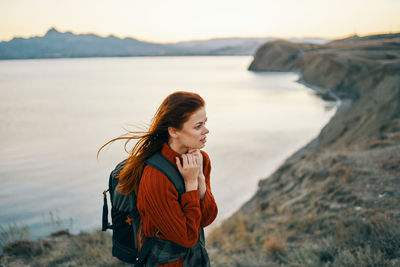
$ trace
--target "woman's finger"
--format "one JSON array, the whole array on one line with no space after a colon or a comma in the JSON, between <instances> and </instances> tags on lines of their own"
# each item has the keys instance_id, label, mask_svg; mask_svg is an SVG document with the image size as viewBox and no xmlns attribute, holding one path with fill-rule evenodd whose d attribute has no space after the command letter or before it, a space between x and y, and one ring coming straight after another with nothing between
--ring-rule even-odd
<instances>
[{"instance_id":1,"label":"woman's finger","mask_svg":"<svg viewBox=\"0 0 400 267\"><path fill-rule=\"evenodd\" d=\"M195 165L197 167L201 166L200 165L200 158L197 156L194 157Z\"/></svg>"},{"instance_id":2,"label":"woman's finger","mask_svg":"<svg viewBox=\"0 0 400 267\"><path fill-rule=\"evenodd\" d=\"M196 155L193 155L194 164L197 166L200 158L199 157L199 156L195 154Z\"/></svg>"},{"instance_id":3,"label":"woman's finger","mask_svg":"<svg viewBox=\"0 0 400 267\"><path fill-rule=\"evenodd\" d=\"M189 154L186 155L188 159L188 167L193 167L193 155Z\"/></svg>"},{"instance_id":4,"label":"woman's finger","mask_svg":"<svg viewBox=\"0 0 400 267\"><path fill-rule=\"evenodd\" d=\"M186 168L188 165L188 159L186 154L182 154L183 163L183 167Z\"/></svg>"},{"instance_id":5,"label":"woman's finger","mask_svg":"<svg viewBox=\"0 0 400 267\"><path fill-rule=\"evenodd\" d=\"M196 155L193 155L192 153L192 165L193 167L197 167L197 159Z\"/></svg>"}]
</instances>

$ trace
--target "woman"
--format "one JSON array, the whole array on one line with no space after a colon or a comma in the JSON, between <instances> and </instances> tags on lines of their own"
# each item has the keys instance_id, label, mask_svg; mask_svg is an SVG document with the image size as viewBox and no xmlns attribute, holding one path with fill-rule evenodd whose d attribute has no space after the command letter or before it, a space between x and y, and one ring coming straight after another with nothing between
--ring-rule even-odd
<instances>
[{"instance_id":1,"label":"woman","mask_svg":"<svg viewBox=\"0 0 400 267\"><path fill-rule=\"evenodd\" d=\"M125 147L131 139L139 139L131 152L126 165L119 175L119 191L123 194L129 194L134 191L137 196L137 206L141 219L141 225L140 230L147 239L155 235L160 243L158 250L154 249L149 253L146 266L209 266L209 260L205 249L203 228L212 223L216 217L218 210L210 186L210 178L211 164L207 153L201 150L206 144L206 136L209 132L205 125L207 120L204 100L196 93L179 91L171 94L164 100L158 109L147 132L133 132L133 136L115 138L104 145L119 139L126 139ZM157 151L161 152L179 171L184 181L186 191L179 197L174 186L162 172L152 166L144 164L146 160ZM173 244L174 249L168 250L166 244ZM143 242L142 238L139 243Z\"/></svg>"}]
</instances>

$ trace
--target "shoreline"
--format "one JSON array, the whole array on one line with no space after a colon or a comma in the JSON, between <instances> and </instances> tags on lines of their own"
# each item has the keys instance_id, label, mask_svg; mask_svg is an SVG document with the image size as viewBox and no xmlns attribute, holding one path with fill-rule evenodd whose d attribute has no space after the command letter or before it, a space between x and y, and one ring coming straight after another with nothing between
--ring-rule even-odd
<instances>
[{"instance_id":1,"label":"shoreline","mask_svg":"<svg viewBox=\"0 0 400 267\"><path fill-rule=\"evenodd\" d=\"M71 242L71 240L79 240L83 237L84 238L88 238L86 237L96 235L104 236L101 238L111 238L111 232L101 232L100 228L89 231L81 231L78 233L70 233L68 228L64 229L58 229L46 236L38 237L33 240L28 240L21 242L17 242L16 247L15 247L6 251L9 253L14 254L21 258L21 255L17 253L20 249L26 252L24 253L31 254L37 247L39 245L52 243L54 247L55 246ZM302 155L305 153L317 143L318 137L316 137L307 142L305 145L288 156L288 158L294 158ZM232 214L223 220L218 222L207 229L205 233L210 233L216 228L220 227L224 220L228 219L230 217L242 208L249 201L247 200L239 206ZM321 94L317 94L322 92L322 90L301 81L302 78L300 73L297 83L305 85L309 89L313 90L321 99L325 101L331 101L323 98ZM339 97L335 96L335 106L336 110L335 114L331 118L331 119L335 116L342 103ZM294 73L299 74L299 72L287 71L271 71L271 73L276 72L290 72ZM1 249L0 253L0 257L5 254ZM285 158L281 163L278 164L276 168L286 160ZM77 242L82 242L80 241L74 241ZM262 179L259 179L260 182Z\"/></svg>"},{"instance_id":2,"label":"shoreline","mask_svg":"<svg viewBox=\"0 0 400 267\"><path fill-rule=\"evenodd\" d=\"M67 227L60 227L62 228L55 229L51 231L46 235L41 236L37 236L34 238L29 240L35 242L49 237L55 232L65 230L69 230L71 235L79 235L79 233L90 233L90 232L99 230L99 228L95 228L90 230L85 230L77 232L76 230L74 231L70 231L72 230ZM227 217L219 221L214 226L214 224L210 226L206 233L210 232L213 228L218 227L222 222L224 220L228 218L238 210L240 209L240 208L248 199L242 203L232 212L230 216L225 216ZM304 147L304 146L299 149L294 150L288 157L292 156ZM300 80L300 76L296 82L301 84ZM307 86L306 90L313 89L307 85ZM283 161L277 165L276 165L275 169L276 168L285 160L283 158ZM300 74L297 72L298 73L290 71L286 73L293 73ZM259 181L263 178L259 178L258 181ZM25 225L21 225L20 228L21 228ZM338 105L338 102L336 101L337 104L334 105ZM311 141L306 141L305 145L306 143ZM321 99L324 100L326 99Z\"/></svg>"},{"instance_id":3,"label":"shoreline","mask_svg":"<svg viewBox=\"0 0 400 267\"><path fill-rule=\"evenodd\" d=\"M341 98L332 92L327 89L322 88L311 84L304 81L303 77L301 72L295 72L299 74L299 79L295 82L297 82L316 92L316 95L320 97L323 101L331 101L330 98L335 99L336 104L336 110L334 115L330 119L323 127L329 124L332 119L342 112L350 108L354 101L350 98ZM318 147L319 137L320 132L316 137L312 139L297 151L292 154L288 159L294 159L302 156L312 149ZM326 96L327 95L330 97L326 98Z\"/></svg>"},{"instance_id":4,"label":"shoreline","mask_svg":"<svg viewBox=\"0 0 400 267\"><path fill-rule=\"evenodd\" d=\"M332 92L327 89L322 88L311 84L304 81L303 74L299 71L289 71L297 74L300 76L296 82L303 85L311 90L315 92L315 94L319 97L324 101L328 102L332 102L333 98L335 102L335 106L336 110L334 115L330 119L322 128L323 128L336 116L345 110L351 107L352 103L353 103L352 99L348 98L341 98ZM318 147L319 135L320 131L317 136L305 143L305 145L300 148L296 151L291 154L287 159L294 159L302 156L312 149ZM265 73L272 72L289 72L287 71L262 71ZM262 72L260 71L252 71L255 72ZM281 163L283 164L285 160ZM248 70L251 71L253 70Z\"/></svg>"},{"instance_id":5,"label":"shoreline","mask_svg":"<svg viewBox=\"0 0 400 267\"><path fill-rule=\"evenodd\" d=\"M222 223L221 227L210 234L210 257L216 266L237 266L241 265L260 266L346 266L361 265L397 266L400 262L400 209L400 199L395 197L400 185L400 102L400 38L387 40L383 36L376 39L363 39L356 42L336 41L324 45L294 44L282 41L264 44L258 50L248 70L260 72L296 72L301 76L298 81L314 91L323 99L339 99L339 105L335 113L317 136L289 157L270 175L260 181L257 192L233 215Z\"/></svg>"}]
</instances>

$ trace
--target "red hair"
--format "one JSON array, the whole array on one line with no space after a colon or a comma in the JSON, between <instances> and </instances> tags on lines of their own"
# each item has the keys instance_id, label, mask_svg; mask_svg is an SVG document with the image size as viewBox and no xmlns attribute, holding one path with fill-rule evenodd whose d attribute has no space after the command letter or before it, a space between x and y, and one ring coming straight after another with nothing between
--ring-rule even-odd
<instances>
[{"instance_id":1,"label":"red hair","mask_svg":"<svg viewBox=\"0 0 400 267\"><path fill-rule=\"evenodd\" d=\"M137 194L140 181L145 165L145 161L156 152L160 150L164 142L168 142L169 138L168 127L172 127L181 130L184 123L189 119L190 115L200 108L205 106L205 101L197 93L178 91L167 96L159 107L152 120L148 131L141 132L133 131L127 131L132 136L120 136L109 141L98 150L97 157L102 148L111 143L117 140L124 139L126 140L124 148L129 154L127 163L119 174L119 191L123 194L127 195L133 191ZM126 150L126 146L132 139L139 139L130 152Z\"/></svg>"}]
</instances>

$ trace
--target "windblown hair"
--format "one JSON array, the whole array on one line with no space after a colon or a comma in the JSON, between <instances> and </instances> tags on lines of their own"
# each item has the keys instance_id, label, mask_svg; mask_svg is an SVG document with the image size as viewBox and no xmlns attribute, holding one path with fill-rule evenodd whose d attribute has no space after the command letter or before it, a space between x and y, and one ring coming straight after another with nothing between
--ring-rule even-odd
<instances>
[{"instance_id":1,"label":"windblown hair","mask_svg":"<svg viewBox=\"0 0 400 267\"><path fill-rule=\"evenodd\" d=\"M123 194L128 195L133 191L137 194L140 181L145 165L145 161L156 152L161 150L164 142L168 142L169 136L168 127L172 127L181 131L183 125L189 118L192 114L200 108L205 106L205 101L198 94L190 92L178 91L167 96L159 107L151 121L148 131L141 132L137 131L128 131L127 136L120 136L109 141L98 150L97 157L101 150L107 145L117 140L126 140L124 147L129 154L127 163L119 174L119 185L118 190ZM139 139L131 151L127 151L126 146L132 139Z\"/></svg>"}]
</instances>

